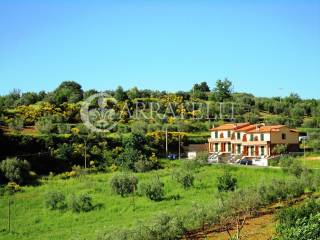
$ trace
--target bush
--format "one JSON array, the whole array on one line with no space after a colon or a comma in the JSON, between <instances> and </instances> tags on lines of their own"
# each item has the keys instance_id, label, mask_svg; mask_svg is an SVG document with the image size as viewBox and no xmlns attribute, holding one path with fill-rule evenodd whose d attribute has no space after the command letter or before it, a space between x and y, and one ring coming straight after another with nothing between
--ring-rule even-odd
<instances>
[{"instance_id":1,"label":"bush","mask_svg":"<svg viewBox=\"0 0 320 240\"><path fill-rule=\"evenodd\" d=\"M228 171L224 171L224 174L221 176L217 177L217 187L219 192L223 192L234 191L237 186L237 179L231 175L232 174Z\"/></svg>"},{"instance_id":2,"label":"bush","mask_svg":"<svg viewBox=\"0 0 320 240\"><path fill-rule=\"evenodd\" d=\"M0 170L3 174L7 180L21 184L26 183L30 178L30 172L29 174L30 167L29 163L25 160L20 160L15 157L13 158L8 158L0 163Z\"/></svg>"},{"instance_id":3,"label":"bush","mask_svg":"<svg viewBox=\"0 0 320 240\"><path fill-rule=\"evenodd\" d=\"M127 147L129 148L125 148L123 152L119 154L119 155L116 160L117 161L117 165L127 169L134 170L135 168L135 163L139 161L146 161L146 156L143 154L138 150L131 147Z\"/></svg>"},{"instance_id":4,"label":"bush","mask_svg":"<svg viewBox=\"0 0 320 240\"><path fill-rule=\"evenodd\" d=\"M178 183L179 183L184 187L182 188L187 189L193 186L194 186L194 180L195 178L192 172L190 171L178 171L174 173L174 177Z\"/></svg>"},{"instance_id":5,"label":"bush","mask_svg":"<svg viewBox=\"0 0 320 240\"><path fill-rule=\"evenodd\" d=\"M320 204L314 201L315 200L311 200L301 206L295 207L291 207L281 210L277 215L277 219L279 220L279 224L276 229L277 233L278 240L289 240L293 239L306 240L315 240L319 239L320 235L320 227L319 229L320 221Z\"/></svg>"},{"instance_id":6,"label":"bush","mask_svg":"<svg viewBox=\"0 0 320 240\"><path fill-rule=\"evenodd\" d=\"M134 167L135 171L140 172L144 172L152 170L154 167L154 166L153 162L152 162L148 160L144 159L145 160L138 160L138 161L134 163Z\"/></svg>"},{"instance_id":7,"label":"bush","mask_svg":"<svg viewBox=\"0 0 320 240\"><path fill-rule=\"evenodd\" d=\"M184 223L183 225L183 220L179 217L175 216L171 216L167 214L159 214L155 219L148 233L149 239L168 240L180 239L185 230Z\"/></svg>"},{"instance_id":8,"label":"bush","mask_svg":"<svg viewBox=\"0 0 320 240\"><path fill-rule=\"evenodd\" d=\"M293 178L286 181L282 180L273 180L270 184L266 185L262 185L258 187L257 191L260 195L265 204L268 204L277 201L289 199L293 197L297 197L301 196L304 192L305 186L302 181L296 178Z\"/></svg>"},{"instance_id":9,"label":"bush","mask_svg":"<svg viewBox=\"0 0 320 240\"><path fill-rule=\"evenodd\" d=\"M164 213L157 216L152 220L151 224L145 225L141 224L137 225L132 229L123 229L117 230L112 232L99 235L97 239L100 240L160 240L171 240L180 239L183 234L185 230L182 218L177 216L172 216Z\"/></svg>"},{"instance_id":10,"label":"bush","mask_svg":"<svg viewBox=\"0 0 320 240\"><path fill-rule=\"evenodd\" d=\"M46 116L41 118L35 123L36 130L37 129L40 133L47 134L54 132L56 128L52 120L52 116Z\"/></svg>"},{"instance_id":11,"label":"bush","mask_svg":"<svg viewBox=\"0 0 320 240\"><path fill-rule=\"evenodd\" d=\"M154 201L160 201L163 199L164 195L164 183L162 183L158 177L155 177L154 179L149 182L139 184L138 188L139 190L139 194L147 196L148 198Z\"/></svg>"},{"instance_id":12,"label":"bush","mask_svg":"<svg viewBox=\"0 0 320 240\"><path fill-rule=\"evenodd\" d=\"M113 192L122 196L123 197L129 194L134 193L135 189L137 189L138 180L134 175L124 174L117 174L119 175L114 175L110 180L110 185Z\"/></svg>"},{"instance_id":13,"label":"bush","mask_svg":"<svg viewBox=\"0 0 320 240\"><path fill-rule=\"evenodd\" d=\"M298 160L292 157L287 157L280 160L280 165L286 173L288 173L297 177L300 177L302 173L304 170L304 168Z\"/></svg>"},{"instance_id":14,"label":"bush","mask_svg":"<svg viewBox=\"0 0 320 240\"><path fill-rule=\"evenodd\" d=\"M24 120L21 118L17 117L15 118L10 122L9 123L9 129L13 131L15 133L17 133L23 129L24 125Z\"/></svg>"},{"instance_id":15,"label":"bush","mask_svg":"<svg viewBox=\"0 0 320 240\"><path fill-rule=\"evenodd\" d=\"M92 203L92 198L90 195L86 194L81 194L80 196L72 195L71 198L70 203L70 207L73 212L78 212L76 213L83 212L88 212L92 210L93 210L94 207Z\"/></svg>"},{"instance_id":16,"label":"bush","mask_svg":"<svg viewBox=\"0 0 320 240\"><path fill-rule=\"evenodd\" d=\"M61 210L66 208L65 196L60 192L47 192L45 196L45 206L51 210Z\"/></svg>"}]
</instances>

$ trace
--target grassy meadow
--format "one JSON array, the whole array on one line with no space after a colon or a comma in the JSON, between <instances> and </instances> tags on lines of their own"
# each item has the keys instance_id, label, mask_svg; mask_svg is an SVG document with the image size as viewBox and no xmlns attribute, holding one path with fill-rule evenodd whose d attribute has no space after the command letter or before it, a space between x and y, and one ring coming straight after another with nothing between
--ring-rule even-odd
<instances>
[{"instance_id":1,"label":"grassy meadow","mask_svg":"<svg viewBox=\"0 0 320 240\"><path fill-rule=\"evenodd\" d=\"M109 179L114 173L103 173L86 175L79 178L61 179L57 176L47 179L42 179L39 186L31 186L23 187L23 191L11 196L13 202L11 206L11 232L7 232L8 218L8 196L2 196L0 200L0 239L6 240L23 239L29 240L40 239L60 240L67 239L96 239L99 234L121 228L130 228L138 221L147 222L161 212L172 212L187 213L197 203L212 204L213 208L218 199L216 187L216 177L220 175L225 167L230 168L233 175L237 177L239 187L243 187L267 182L273 179L282 179L287 177L281 169L234 166L213 165L200 168L196 175L195 186L186 190L172 179L172 173L175 167L180 165L181 161L167 162L165 169L144 173L137 173L138 181L145 181L157 174L165 185L165 200L158 202L151 201L145 197L135 196L123 197L113 194L109 185ZM97 206L94 211L83 213L74 213L69 210L63 211L55 211L47 209L44 204L44 194L49 191L59 191L66 194L67 199L72 194L89 193ZM175 200L169 197L179 195L181 199Z\"/></svg>"}]
</instances>

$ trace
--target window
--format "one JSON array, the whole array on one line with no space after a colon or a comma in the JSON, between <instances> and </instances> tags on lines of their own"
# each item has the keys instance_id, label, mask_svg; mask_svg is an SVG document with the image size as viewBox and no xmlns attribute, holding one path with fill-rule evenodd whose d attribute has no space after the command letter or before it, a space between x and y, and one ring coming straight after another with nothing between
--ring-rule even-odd
<instances>
[{"instance_id":1,"label":"window","mask_svg":"<svg viewBox=\"0 0 320 240\"><path fill-rule=\"evenodd\" d=\"M260 137L261 141L264 141L264 134L261 134Z\"/></svg>"},{"instance_id":2,"label":"window","mask_svg":"<svg viewBox=\"0 0 320 240\"><path fill-rule=\"evenodd\" d=\"M215 138L218 138L218 133L219 132L215 131Z\"/></svg>"},{"instance_id":3,"label":"window","mask_svg":"<svg viewBox=\"0 0 320 240\"><path fill-rule=\"evenodd\" d=\"M231 134L231 132L229 130L227 133L227 137L230 138Z\"/></svg>"},{"instance_id":4,"label":"window","mask_svg":"<svg viewBox=\"0 0 320 240\"><path fill-rule=\"evenodd\" d=\"M251 134L250 137L250 141L253 141L253 134Z\"/></svg>"},{"instance_id":5,"label":"window","mask_svg":"<svg viewBox=\"0 0 320 240\"><path fill-rule=\"evenodd\" d=\"M218 143L215 143L215 152L218 152Z\"/></svg>"},{"instance_id":6,"label":"window","mask_svg":"<svg viewBox=\"0 0 320 240\"><path fill-rule=\"evenodd\" d=\"M261 155L265 155L265 150L264 146L261 146Z\"/></svg>"},{"instance_id":7,"label":"window","mask_svg":"<svg viewBox=\"0 0 320 240\"><path fill-rule=\"evenodd\" d=\"M241 136L239 131L237 134L237 139L240 140Z\"/></svg>"},{"instance_id":8,"label":"window","mask_svg":"<svg viewBox=\"0 0 320 240\"><path fill-rule=\"evenodd\" d=\"M237 146L237 153L240 154L241 152L241 145L239 143Z\"/></svg>"},{"instance_id":9,"label":"window","mask_svg":"<svg viewBox=\"0 0 320 240\"><path fill-rule=\"evenodd\" d=\"M250 155L253 156L254 154L254 147L252 145L250 148Z\"/></svg>"},{"instance_id":10,"label":"window","mask_svg":"<svg viewBox=\"0 0 320 240\"><path fill-rule=\"evenodd\" d=\"M228 143L228 152L231 152L231 143Z\"/></svg>"},{"instance_id":11,"label":"window","mask_svg":"<svg viewBox=\"0 0 320 240\"><path fill-rule=\"evenodd\" d=\"M282 139L285 140L286 138L286 134L284 133L282 133Z\"/></svg>"}]
</instances>

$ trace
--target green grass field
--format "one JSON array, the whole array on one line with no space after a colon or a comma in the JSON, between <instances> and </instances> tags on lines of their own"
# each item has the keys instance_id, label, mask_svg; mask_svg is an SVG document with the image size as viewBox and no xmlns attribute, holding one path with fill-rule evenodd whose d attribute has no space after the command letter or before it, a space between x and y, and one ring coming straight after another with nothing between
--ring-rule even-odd
<instances>
[{"instance_id":1,"label":"green grass field","mask_svg":"<svg viewBox=\"0 0 320 240\"><path fill-rule=\"evenodd\" d=\"M63 180L55 177L49 180L42 180L40 186L33 186L23 187L23 192L16 193L12 198L13 202L11 209L11 233L7 232L8 200L8 196L1 197L0 202L0 239L6 240L23 239L45 239L56 240L69 239L95 239L100 233L122 228L129 228L134 225L137 221L148 221L154 216L163 211L171 213L176 211L181 213L189 211L195 203L214 204L217 200L216 177L222 173L224 167L220 165L207 166L200 168L196 176L195 186L189 190L185 190L172 179L172 171L175 165L180 165L180 161L168 163L166 168L161 170L145 173L137 174L139 181L143 181L152 177L157 174L165 184L166 199L159 202L154 202L144 197L127 197L123 198L112 193L110 188L108 182L113 173L85 175L85 177ZM51 191L57 190L69 195L73 193L77 194L82 193L89 193L93 198L94 204L101 204L101 208L85 213L73 213L69 210L64 212L56 211L52 211L44 207L44 193ZM232 172L238 179L239 187L254 185L261 182L265 183L274 179L287 177L281 169L246 167L237 166L239 167L224 166L230 168ZM170 200L170 196L177 194L181 196L180 200ZM135 212L133 205L133 200L135 204Z\"/></svg>"}]
</instances>

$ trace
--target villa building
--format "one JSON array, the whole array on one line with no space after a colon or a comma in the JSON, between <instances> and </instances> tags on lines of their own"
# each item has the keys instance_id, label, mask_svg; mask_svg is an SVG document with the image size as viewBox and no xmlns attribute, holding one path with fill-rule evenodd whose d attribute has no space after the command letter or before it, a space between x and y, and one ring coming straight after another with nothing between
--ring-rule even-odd
<instances>
[{"instance_id":1,"label":"villa building","mask_svg":"<svg viewBox=\"0 0 320 240\"><path fill-rule=\"evenodd\" d=\"M251 158L263 157L267 158L273 155L273 148L279 144L285 144L289 152L298 151L299 149L299 134L295 129L291 129L284 125L279 125L267 126L264 124L236 123L229 123L210 129L212 136L208 139L209 145L209 153L213 154L222 153L233 155L239 155Z\"/></svg>"}]
</instances>

